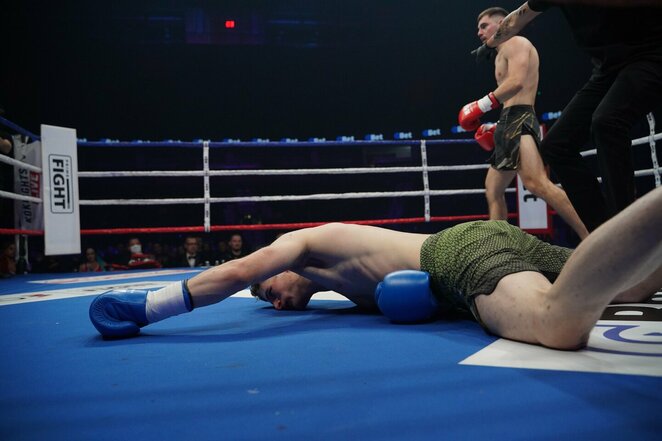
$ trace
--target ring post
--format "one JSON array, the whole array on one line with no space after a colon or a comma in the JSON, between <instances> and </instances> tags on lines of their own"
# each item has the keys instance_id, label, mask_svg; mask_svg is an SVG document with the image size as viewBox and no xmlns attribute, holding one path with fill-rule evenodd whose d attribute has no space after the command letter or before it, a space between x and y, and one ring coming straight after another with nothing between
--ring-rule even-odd
<instances>
[{"instance_id":1,"label":"ring post","mask_svg":"<svg viewBox=\"0 0 662 441\"><path fill-rule=\"evenodd\" d=\"M81 249L80 244L80 227L76 130L41 124L43 187L43 199L45 255L79 254Z\"/></svg>"}]
</instances>

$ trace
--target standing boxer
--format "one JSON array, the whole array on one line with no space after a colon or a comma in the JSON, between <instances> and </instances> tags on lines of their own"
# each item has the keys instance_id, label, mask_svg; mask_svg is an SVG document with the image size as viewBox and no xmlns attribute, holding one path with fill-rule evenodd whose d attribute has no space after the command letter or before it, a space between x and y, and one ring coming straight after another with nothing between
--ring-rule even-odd
<instances>
[{"instance_id":1,"label":"standing boxer","mask_svg":"<svg viewBox=\"0 0 662 441\"><path fill-rule=\"evenodd\" d=\"M495 33L473 52L479 58L490 58L494 47L500 47L540 14L555 6L561 10L579 47L589 55L594 66L592 74L585 84L574 96L542 142L541 153L559 179L585 225L591 231L635 200L634 169L631 156L631 128L662 103L662 2L658 0L528 0L505 18ZM580 152L590 140L597 151L597 158L602 180L602 188Z\"/></svg>"},{"instance_id":2,"label":"standing boxer","mask_svg":"<svg viewBox=\"0 0 662 441\"><path fill-rule=\"evenodd\" d=\"M547 202L583 240L588 235L588 231L580 219L564 191L553 184L548 178L538 150L540 143L539 134L540 130L533 106L537 92L539 59L535 48L525 37L516 37L498 46L495 61L495 75L498 87L483 98L464 106L458 117L460 125L466 130L477 130L475 138L484 150L493 151L485 183L490 220L504 220L508 217L504 192L518 173L525 187L534 194ZM509 14L502 8L492 6L478 15L478 36L483 43L497 31L500 22ZM488 111L499 107L502 102L504 106L497 125L480 124L479 118Z\"/></svg>"}]
</instances>

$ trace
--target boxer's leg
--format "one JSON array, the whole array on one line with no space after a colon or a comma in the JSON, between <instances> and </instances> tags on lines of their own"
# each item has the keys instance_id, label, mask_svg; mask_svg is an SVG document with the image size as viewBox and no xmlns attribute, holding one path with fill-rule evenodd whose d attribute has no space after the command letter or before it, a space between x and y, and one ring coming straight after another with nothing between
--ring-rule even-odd
<instances>
[{"instance_id":1,"label":"boxer's leg","mask_svg":"<svg viewBox=\"0 0 662 441\"><path fill-rule=\"evenodd\" d=\"M520 165L519 174L525 187L534 194L544 199L547 204L551 206L578 235L582 240L588 235L588 231L579 217L567 196L565 192L552 183L548 177L534 140L531 135L522 135L520 142Z\"/></svg>"},{"instance_id":2,"label":"boxer's leg","mask_svg":"<svg viewBox=\"0 0 662 441\"><path fill-rule=\"evenodd\" d=\"M507 207L505 199L505 191L515 177L517 172L513 170L505 170L503 171L497 170L493 167L490 167L485 178L485 189L489 215L491 220L507 220Z\"/></svg>"},{"instance_id":3,"label":"boxer's leg","mask_svg":"<svg viewBox=\"0 0 662 441\"><path fill-rule=\"evenodd\" d=\"M491 295L480 295L476 297L476 306L484 323L491 331L507 338L563 349L576 349L585 345L589 334L606 306L625 292L645 284L652 286L662 284L660 266L662 259L662 204L662 187L649 193L607 222L584 240L570 257L553 285L539 273L528 271L508 275L501 280Z\"/></svg>"}]
</instances>

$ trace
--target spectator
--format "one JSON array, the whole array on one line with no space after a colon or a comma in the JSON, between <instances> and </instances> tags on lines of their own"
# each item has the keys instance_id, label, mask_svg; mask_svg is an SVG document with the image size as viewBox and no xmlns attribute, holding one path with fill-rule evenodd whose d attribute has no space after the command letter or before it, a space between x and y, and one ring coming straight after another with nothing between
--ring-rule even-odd
<instances>
[{"instance_id":1,"label":"spectator","mask_svg":"<svg viewBox=\"0 0 662 441\"><path fill-rule=\"evenodd\" d=\"M160 242L155 242L150 245L153 257L154 255L154 260L159 263L163 267L167 267L171 266L170 263L170 258L163 246Z\"/></svg>"},{"instance_id":2,"label":"spectator","mask_svg":"<svg viewBox=\"0 0 662 441\"><path fill-rule=\"evenodd\" d=\"M79 265L79 272L100 272L105 271L106 264L96 252L94 248L87 248L85 251L84 262Z\"/></svg>"},{"instance_id":3,"label":"spectator","mask_svg":"<svg viewBox=\"0 0 662 441\"><path fill-rule=\"evenodd\" d=\"M228 252L224 256L223 261L227 261L241 258L246 256L250 254L250 251L245 248L244 247L242 235L238 233L232 234L228 243Z\"/></svg>"},{"instance_id":4,"label":"spectator","mask_svg":"<svg viewBox=\"0 0 662 441\"><path fill-rule=\"evenodd\" d=\"M161 265L156 261L154 256L150 254L143 254L142 245L140 239L135 237L129 239L128 246L128 258L125 265L115 265L116 268L121 269L134 269L157 268L161 268Z\"/></svg>"},{"instance_id":5,"label":"spectator","mask_svg":"<svg viewBox=\"0 0 662 441\"><path fill-rule=\"evenodd\" d=\"M7 278L12 277L16 275L16 245L12 242L4 243L1 249L0 260L0 278Z\"/></svg>"},{"instance_id":6,"label":"spectator","mask_svg":"<svg viewBox=\"0 0 662 441\"><path fill-rule=\"evenodd\" d=\"M226 262L225 261L226 256L229 251L228 242L224 239L222 239L218 241L218 243L217 258L215 264L216 265Z\"/></svg>"},{"instance_id":7,"label":"spectator","mask_svg":"<svg viewBox=\"0 0 662 441\"><path fill-rule=\"evenodd\" d=\"M205 265L205 259L200 251L200 244L198 238L191 236L186 236L183 247L184 247L184 251L176 262L176 267L199 267Z\"/></svg>"}]
</instances>

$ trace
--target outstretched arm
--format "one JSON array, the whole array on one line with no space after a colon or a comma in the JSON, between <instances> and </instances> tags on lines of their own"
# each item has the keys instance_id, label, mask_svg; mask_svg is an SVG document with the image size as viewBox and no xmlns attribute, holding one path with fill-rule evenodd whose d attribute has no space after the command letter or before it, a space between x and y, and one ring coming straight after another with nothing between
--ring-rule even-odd
<instances>
[{"instance_id":1,"label":"outstretched arm","mask_svg":"<svg viewBox=\"0 0 662 441\"><path fill-rule=\"evenodd\" d=\"M493 48L515 36L530 22L536 17L542 13L532 10L526 2L503 19L494 35L485 42L486 45Z\"/></svg>"},{"instance_id":2,"label":"outstretched arm","mask_svg":"<svg viewBox=\"0 0 662 441\"><path fill-rule=\"evenodd\" d=\"M306 250L306 244L303 238L295 233L291 233L283 236L270 245L258 250L243 258L230 261L201 273L192 278L188 282L188 288L191 294L194 308L205 306L219 302L254 283L263 281L286 270L291 269L300 263L305 256Z\"/></svg>"}]
</instances>

